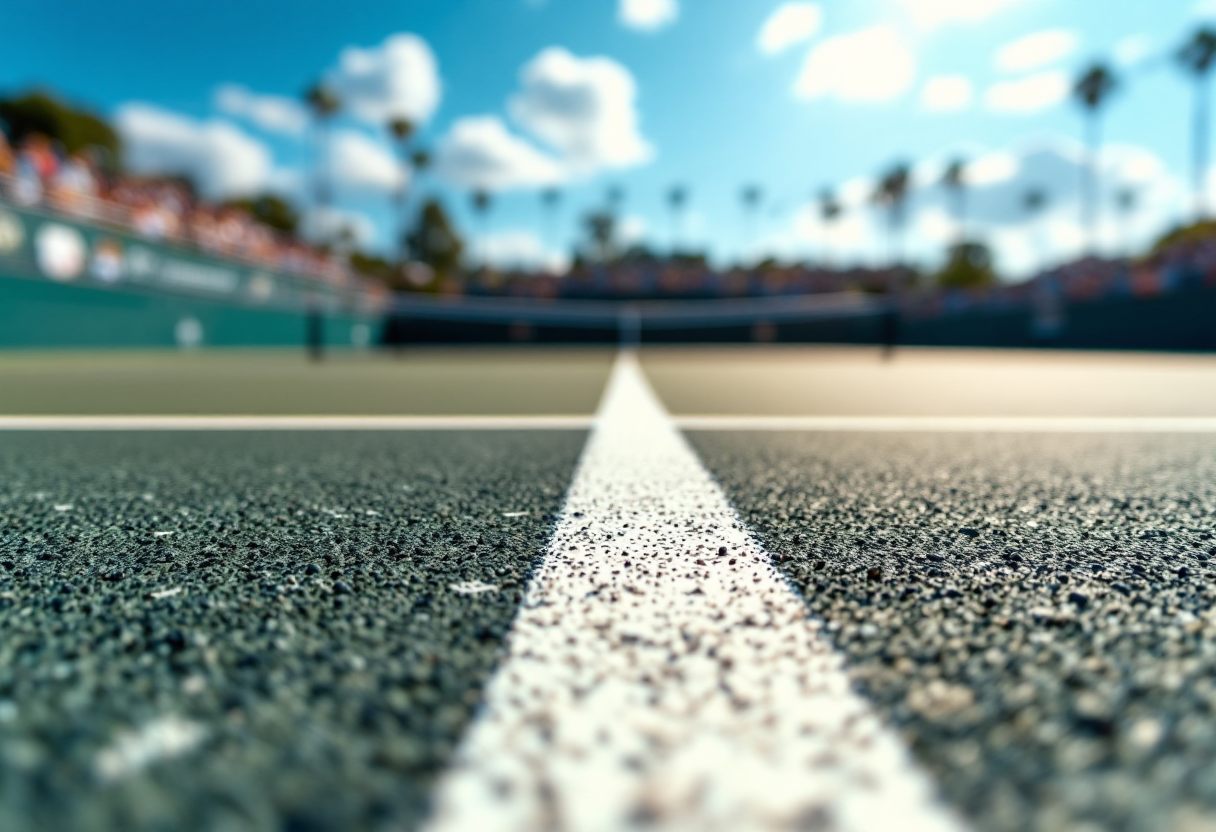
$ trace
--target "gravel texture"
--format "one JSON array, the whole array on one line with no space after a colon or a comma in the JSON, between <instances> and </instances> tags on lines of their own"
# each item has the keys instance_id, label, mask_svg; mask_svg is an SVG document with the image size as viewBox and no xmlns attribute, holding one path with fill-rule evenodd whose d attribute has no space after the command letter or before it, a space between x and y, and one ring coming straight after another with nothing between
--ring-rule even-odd
<instances>
[{"instance_id":1,"label":"gravel texture","mask_svg":"<svg viewBox=\"0 0 1216 832\"><path fill-rule=\"evenodd\" d=\"M1216 570L1216 438L1203 436L911 435L699 433L690 438L738 508L848 658L851 677L887 720L899 728L942 788L980 830L1207 832L1216 828L1216 617L1211 607Z\"/></svg>"},{"instance_id":2,"label":"gravel texture","mask_svg":"<svg viewBox=\"0 0 1216 832\"><path fill-rule=\"evenodd\" d=\"M541 557L586 433L334 433L0 434L0 830L264 830L312 832L409 828L420 817L434 774L443 766L474 709L516 612L527 577Z\"/></svg>"}]
</instances>

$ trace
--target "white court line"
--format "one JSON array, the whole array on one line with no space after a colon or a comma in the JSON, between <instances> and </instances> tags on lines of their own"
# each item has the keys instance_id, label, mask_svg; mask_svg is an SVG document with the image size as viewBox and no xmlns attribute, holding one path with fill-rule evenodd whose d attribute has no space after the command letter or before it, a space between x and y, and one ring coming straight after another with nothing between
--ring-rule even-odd
<instances>
[{"instance_id":1,"label":"white court line","mask_svg":"<svg viewBox=\"0 0 1216 832\"><path fill-rule=\"evenodd\" d=\"M570 415L504 416L495 415L447 416L217 416L135 415L131 416L0 416L0 430L102 431L109 430L191 430L214 431L237 430L539 430L590 428L594 420L591 416Z\"/></svg>"},{"instance_id":2,"label":"white court line","mask_svg":"<svg viewBox=\"0 0 1216 832\"><path fill-rule=\"evenodd\" d=\"M633 356L622 354L613 372L592 436L577 468L555 536L508 637L505 658L488 685L486 701L437 787L427 832L601 832L635 828L687 832L818 829L846 832L961 830L962 822L936 802L930 778L915 765L900 741L851 688L841 660L799 598L747 531L648 387Z\"/></svg>"},{"instance_id":3,"label":"white court line","mask_svg":"<svg viewBox=\"0 0 1216 832\"><path fill-rule=\"evenodd\" d=\"M1216 418L1202 417L998 417L978 416L956 417L912 416L709 416L676 416L676 424L683 430L864 432L963 432L1040 433L1216 433Z\"/></svg>"}]
</instances>

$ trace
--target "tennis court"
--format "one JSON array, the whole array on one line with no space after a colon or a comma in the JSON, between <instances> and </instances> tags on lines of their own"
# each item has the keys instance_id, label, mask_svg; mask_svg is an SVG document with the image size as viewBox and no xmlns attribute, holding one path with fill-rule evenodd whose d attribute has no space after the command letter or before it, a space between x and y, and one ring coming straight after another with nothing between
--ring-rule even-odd
<instances>
[{"instance_id":1,"label":"tennis court","mask_svg":"<svg viewBox=\"0 0 1216 832\"><path fill-rule=\"evenodd\" d=\"M409 350L395 356L338 356L314 366L295 353L8 355L0 364L0 828L7 830L755 829L1202 830L1216 828L1216 735L1212 601L1216 450L1216 359L1207 356L924 350L757 347L644 349L638 355L602 349Z\"/></svg>"}]
</instances>

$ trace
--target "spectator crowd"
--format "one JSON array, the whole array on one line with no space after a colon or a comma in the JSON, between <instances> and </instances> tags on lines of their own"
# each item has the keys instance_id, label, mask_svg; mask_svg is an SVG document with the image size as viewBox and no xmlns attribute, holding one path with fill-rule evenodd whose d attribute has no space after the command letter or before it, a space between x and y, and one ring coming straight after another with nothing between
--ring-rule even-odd
<instances>
[{"instance_id":1,"label":"spectator crowd","mask_svg":"<svg viewBox=\"0 0 1216 832\"><path fill-rule=\"evenodd\" d=\"M1033 307L1047 301L1065 303L1124 297L1149 297L1202 286L1216 289L1216 225L1209 236L1183 237L1138 260L1085 258L1045 271L1029 281L963 290L925 286L904 269L844 268L770 263L754 268L714 269L698 258L659 258L644 253L609 263L577 263L563 275L477 270L458 281L445 281L440 291L484 297L509 297L542 300L692 300L791 296L840 292L897 293L905 315L916 318ZM46 136L29 134L14 148L0 130L0 197L20 205L44 207L86 221L121 227L150 240L186 245L211 255L243 261L345 289L384 293L384 284L356 273L346 259L258 221L249 211L235 205L213 205L199 199L184 181L108 173L89 152L66 153Z\"/></svg>"},{"instance_id":2,"label":"spectator crowd","mask_svg":"<svg viewBox=\"0 0 1216 832\"><path fill-rule=\"evenodd\" d=\"M187 183L178 180L117 175L107 172L89 152L67 153L44 135L30 134L14 147L0 130L0 196L21 206L40 206L85 221L121 227L149 240L185 245L204 253L286 272L300 278L324 282L337 288L379 291L383 288L358 276L343 258L259 222L245 209L230 205L213 205L197 198Z\"/></svg>"}]
</instances>

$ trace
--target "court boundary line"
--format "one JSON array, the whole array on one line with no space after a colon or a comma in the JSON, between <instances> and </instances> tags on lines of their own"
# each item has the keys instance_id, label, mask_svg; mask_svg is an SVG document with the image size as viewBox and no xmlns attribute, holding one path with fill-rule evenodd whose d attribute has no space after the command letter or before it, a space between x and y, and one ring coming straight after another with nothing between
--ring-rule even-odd
<instances>
[{"instance_id":1,"label":"court boundary line","mask_svg":"<svg viewBox=\"0 0 1216 832\"><path fill-rule=\"evenodd\" d=\"M930 774L915 761L900 737L851 686L842 658L796 591L748 528L654 394L630 350L619 355L550 542L507 637L504 656L486 687L484 702L434 791L433 813L421 827L426 832L652 829L716 832L786 830L821 821L846 830L899 828L911 832L960 832L968 827L938 798Z\"/></svg>"}]
</instances>

